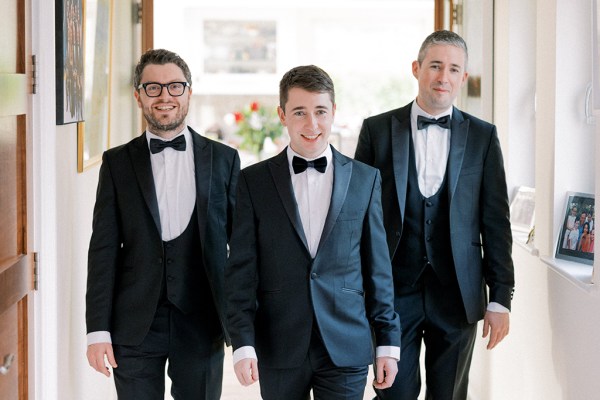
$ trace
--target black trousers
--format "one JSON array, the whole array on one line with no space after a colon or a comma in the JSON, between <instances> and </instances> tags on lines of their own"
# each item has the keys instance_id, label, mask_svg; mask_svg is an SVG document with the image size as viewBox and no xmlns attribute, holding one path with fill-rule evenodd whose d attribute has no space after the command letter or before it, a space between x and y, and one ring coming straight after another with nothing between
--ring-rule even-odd
<instances>
[{"instance_id":1,"label":"black trousers","mask_svg":"<svg viewBox=\"0 0 600 400\"><path fill-rule=\"evenodd\" d=\"M313 395L313 400L363 400L364 393L368 372L368 366L348 367L338 367L333 364L317 332L313 332L308 354L304 362L298 368L284 369L263 368L258 360L261 395L264 400L309 400L311 388Z\"/></svg>"},{"instance_id":2,"label":"black trousers","mask_svg":"<svg viewBox=\"0 0 600 400\"><path fill-rule=\"evenodd\" d=\"M396 285L395 310L399 314L402 326L402 338L401 359L398 365L398 373L392 387L384 390L376 390L378 399L393 400L417 400L421 387L420 364L421 343L425 343L426 400L463 400L467 399L468 379L476 333L477 324L471 324L467 322L456 278L449 285L442 285L431 268L427 268L418 283L414 287Z\"/></svg>"},{"instance_id":3,"label":"black trousers","mask_svg":"<svg viewBox=\"0 0 600 400\"><path fill-rule=\"evenodd\" d=\"M159 306L149 333L141 344L137 346L112 345L118 367L113 370L119 400L164 400L165 384L165 366L168 359L169 364L167 372L172 382L171 394L175 400L219 400L221 395L223 370L224 344L221 336L214 337L215 327L207 327L203 313L184 314L175 307L169 304Z\"/></svg>"}]
</instances>

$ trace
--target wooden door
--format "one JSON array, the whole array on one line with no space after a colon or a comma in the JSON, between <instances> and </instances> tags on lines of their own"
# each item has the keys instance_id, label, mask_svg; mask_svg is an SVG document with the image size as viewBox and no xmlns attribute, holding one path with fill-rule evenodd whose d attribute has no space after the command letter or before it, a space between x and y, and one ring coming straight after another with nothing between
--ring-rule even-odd
<instances>
[{"instance_id":1,"label":"wooden door","mask_svg":"<svg viewBox=\"0 0 600 400\"><path fill-rule=\"evenodd\" d=\"M0 105L0 399L13 400L28 400L28 326L30 319L28 313L28 297L33 288L33 257L28 254L28 228L32 222L28 220L27 175L27 144L32 139L28 130L28 100L31 84L28 77L26 60L29 47L28 14L25 0L0 0L0 7L3 17L0 26Z\"/></svg>"}]
</instances>

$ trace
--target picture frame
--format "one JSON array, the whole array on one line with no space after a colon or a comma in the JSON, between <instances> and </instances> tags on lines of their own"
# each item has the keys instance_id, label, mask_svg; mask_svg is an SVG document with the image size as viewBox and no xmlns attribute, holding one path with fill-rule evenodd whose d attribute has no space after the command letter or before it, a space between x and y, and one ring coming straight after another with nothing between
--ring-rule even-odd
<instances>
[{"instance_id":1,"label":"picture frame","mask_svg":"<svg viewBox=\"0 0 600 400\"><path fill-rule=\"evenodd\" d=\"M84 46L83 21L82 0L55 0L55 24L56 46L55 50L56 60L56 124L61 125L80 122L84 120Z\"/></svg>"},{"instance_id":2,"label":"picture frame","mask_svg":"<svg viewBox=\"0 0 600 400\"><path fill-rule=\"evenodd\" d=\"M519 232L524 232L529 233L534 226L535 216L535 189L527 186L519 186L517 189L510 205L510 221L512 230Z\"/></svg>"},{"instance_id":3,"label":"picture frame","mask_svg":"<svg viewBox=\"0 0 600 400\"><path fill-rule=\"evenodd\" d=\"M84 122L78 122L78 147L77 168L79 173L101 161L102 153L109 148L110 140L110 104L111 66L112 50L111 41L113 0L83 0L84 28L85 70L84 93Z\"/></svg>"},{"instance_id":4,"label":"picture frame","mask_svg":"<svg viewBox=\"0 0 600 400\"><path fill-rule=\"evenodd\" d=\"M184 35L197 39L186 44L187 48L183 50L191 70L199 72L193 75L194 95L229 95L233 94L276 95L282 69L281 56L287 50L282 47L286 41L286 34L282 32L283 17L278 9L252 11L241 14L218 8L201 9L192 7L184 19Z\"/></svg>"},{"instance_id":5,"label":"picture frame","mask_svg":"<svg viewBox=\"0 0 600 400\"><path fill-rule=\"evenodd\" d=\"M577 192L568 192L564 211L564 215L557 241L555 257L558 258L590 265L593 265L594 255L595 231L595 200L593 194L589 194Z\"/></svg>"}]
</instances>

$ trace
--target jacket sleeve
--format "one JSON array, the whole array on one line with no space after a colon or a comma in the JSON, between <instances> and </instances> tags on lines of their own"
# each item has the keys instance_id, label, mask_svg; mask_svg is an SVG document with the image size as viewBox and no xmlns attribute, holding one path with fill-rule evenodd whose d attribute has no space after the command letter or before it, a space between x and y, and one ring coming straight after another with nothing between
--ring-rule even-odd
<instances>
[{"instance_id":1,"label":"jacket sleeve","mask_svg":"<svg viewBox=\"0 0 600 400\"><path fill-rule=\"evenodd\" d=\"M92 233L88 255L88 270L86 300L86 316L87 332L104 331L111 331L111 314L117 262L121 242L115 189L108 155L104 153L100 172L93 217Z\"/></svg>"},{"instance_id":2,"label":"jacket sleeve","mask_svg":"<svg viewBox=\"0 0 600 400\"><path fill-rule=\"evenodd\" d=\"M244 346L255 346L255 337L254 322L256 311L258 276L257 270L258 260L256 237L256 231L253 206L248 187L243 172L239 175L236 204L233 220L233 229L230 242L230 253L225 272L225 281L226 307L228 330L231 337L233 351Z\"/></svg>"}]
</instances>

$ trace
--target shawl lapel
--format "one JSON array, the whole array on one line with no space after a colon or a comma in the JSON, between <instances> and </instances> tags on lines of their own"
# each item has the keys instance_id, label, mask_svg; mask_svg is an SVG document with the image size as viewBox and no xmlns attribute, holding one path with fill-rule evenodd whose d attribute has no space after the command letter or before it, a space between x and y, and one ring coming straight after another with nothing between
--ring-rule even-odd
<instances>
[{"instance_id":1,"label":"shawl lapel","mask_svg":"<svg viewBox=\"0 0 600 400\"><path fill-rule=\"evenodd\" d=\"M336 148L331 147L333 156L332 159L334 166L334 176L333 181L332 196L329 208L319 243L317 254L329 236L336 222L341 209L345 202L352 173L352 164L350 159L344 156L335 149Z\"/></svg>"},{"instance_id":2,"label":"shawl lapel","mask_svg":"<svg viewBox=\"0 0 600 400\"><path fill-rule=\"evenodd\" d=\"M208 140L200 135L190 127L188 127L192 137L194 156L196 195L196 208L201 243L205 243L206 224L208 217L209 204L211 193L211 182L213 170L213 166L212 157L213 157L212 148Z\"/></svg>"},{"instance_id":3,"label":"shawl lapel","mask_svg":"<svg viewBox=\"0 0 600 400\"><path fill-rule=\"evenodd\" d=\"M469 126L469 121L464 119L462 113L454 106L451 122L451 127L450 150L448 161L448 179L449 199L452 200L455 191L464 157L466 144L468 138Z\"/></svg>"},{"instance_id":4,"label":"shawl lapel","mask_svg":"<svg viewBox=\"0 0 600 400\"><path fill-rule=\"evenodd\" d=\"M157 229L160 235L162 234L160 220L159 211L150 158L150 153L145 131L141 136L133 140L129 148L129 152L135 174L145 202L151 214Z\"/></svg>"},{"instance_id":5,"label":"shawl lapel","mask_svg":"<svg viewBox=\"0 0 600 400\"><path fill-rule=\"evenodd\" d=\"M308 253L308 244L302 225L300 216L294 194L292 185L287 156L287 148L276 156L272 158L267 162L277 191L279 195L289 219L302 242Z\"/></svg>"},{"instance_id":6,"label":"shawl lapel","mask_svg":"<svg viewBox=\"0 0 600 400\"><path fill-rule=\"evenodd\" d=\"M401 109L397 115L392 116L391 141L391 147L395 184L397 197L399 204L401 222L404 218L406 201L409 165L409 159L411 127L410 116L411 104Z\"/></svg>"}]
</instances>

